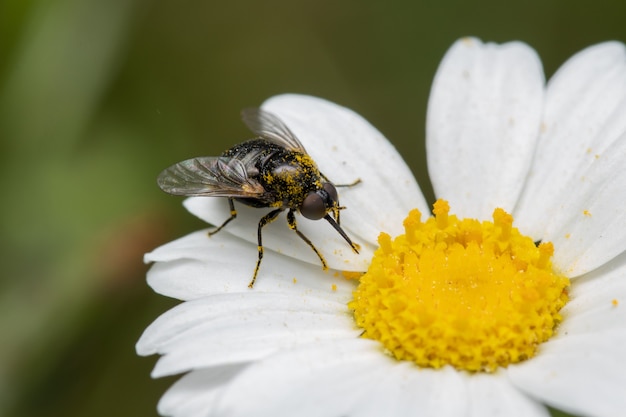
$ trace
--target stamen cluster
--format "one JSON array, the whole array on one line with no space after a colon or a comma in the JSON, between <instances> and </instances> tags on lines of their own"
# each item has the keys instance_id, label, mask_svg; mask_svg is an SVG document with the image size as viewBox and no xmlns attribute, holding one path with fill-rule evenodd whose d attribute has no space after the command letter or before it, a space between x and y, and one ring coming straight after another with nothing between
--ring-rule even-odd
<instances>
[{"instance_id":1,"label":"stamen cluster","mask_svg":"<svg viewBox=\"0 0 626 417\"><path fill-rule=\"evenodd\" d=\"M422 222L420 211L412 210L404 223L405 233L393 239L383 232L379 237L379 247L366 274L362 276L349 307L353 310L357 325L364 329L363 337L379 340L396 359L413 361L419 366L437 368L447 365L469 371L490 371L533 357L539 344L551 337L562 318L559 312L568 300L567 291L569 280L553 271L551 260L554 248L551 243L535 244L532 239L512 227L513 217L498 207L493 214L493 222L459 218L449 214L449 204L440 199L434 204L433 216Z\"/></svg>"}]
</instances>

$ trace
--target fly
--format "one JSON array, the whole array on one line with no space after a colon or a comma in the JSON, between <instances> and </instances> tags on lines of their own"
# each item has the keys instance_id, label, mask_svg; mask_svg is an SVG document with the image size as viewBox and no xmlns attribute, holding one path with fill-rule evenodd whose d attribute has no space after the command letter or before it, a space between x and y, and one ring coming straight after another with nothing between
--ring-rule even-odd
<instances>
[{"instance_id":1,"label":"fly","mask_svg":"<svg viewBox=\"0 0 626 417\"><path fill-rule=\"evenodd\" d=\"M253 288L263 257L262 228L275 220L280 213L287 210L287 225L316 253L325 271L328 267L323 256L309 239L297 227L295 211L312 220L325 219L342 237L357 255L358 248L340 226L339 212L346 207L340 206L336 187L320 171L301 143L286 125L276 115L257 108L249 108L242 112L242 120L257 137L236 145L216 157L197 157L180 162L164 170L158 177L159 188L170 194L188 196L227 197L230 209L230 217L214 230L209 232L209 236L216 234L237 216L234 201L258 208L274 208L260 219L257 230L258 258L249 288ZM357 184L359 180L351 184L337 186L351 186Z\"/></svg>"}]
</instances>

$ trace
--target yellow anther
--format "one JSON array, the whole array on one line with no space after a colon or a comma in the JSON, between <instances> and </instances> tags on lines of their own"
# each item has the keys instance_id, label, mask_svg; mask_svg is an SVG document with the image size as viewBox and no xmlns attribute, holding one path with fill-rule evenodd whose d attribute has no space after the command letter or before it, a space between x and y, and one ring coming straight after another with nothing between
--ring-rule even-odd
<instances>
[{"instance_id":1,"label":"yellow anther","mask_svg":"<svg viewBox=\"0 0 626 417\"><path fill-rule=\"evenodd\" d=\"M530 237L522 235L513 225L513 217L500 208L493 212L493 222L461 219L449 214L449 204L440 199L434 204L434 216L422 222L419 210L412 210L404 222L405 234L392 239L388 234L380 233L379 246L368 270L360 279L360 283L349 306L354 312L357 325L364 329L363 336L380 341L395 358L412 361L420 366L437 368L447 365L469 371L490 371L533 357L538 344L553 336L556 325L562 320L559 311L567 301L568 279L552 271L551 257L555 249L549 241L536 246Z\"/></svg>"}]
</instances>

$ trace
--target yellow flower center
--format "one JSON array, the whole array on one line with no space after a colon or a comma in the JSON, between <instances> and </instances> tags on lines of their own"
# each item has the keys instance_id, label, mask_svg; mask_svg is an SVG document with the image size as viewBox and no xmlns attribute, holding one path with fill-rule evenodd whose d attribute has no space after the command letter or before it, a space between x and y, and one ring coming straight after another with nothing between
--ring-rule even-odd
<instances>
[{"instance_id":1,"label":"yellow flower center","mask_svg":"<svg viewBox=\"0 0 626 417\"><path fill-rule=\"evenodd\" d=\"M569 280L553 271L551 261L554 246L550 243L535 244L533 240L512 227L513 217L498 207L493 214L493 222L459 218L449 214L449 204L441 199L434 204L433 216L422 222L419 210L412 210L404 223L405 233L392 240L388 234L380 233L379 245L368 271L361 278L349 307L353 310L357 325L364 329L363 337L379 340L396 359L413 361L419 366L437 368L450 364L460 370L489 372L532 357L538 345L551 337L562 318L559 311L568 300L567 291Z\"/></svg>"}]
</instances>

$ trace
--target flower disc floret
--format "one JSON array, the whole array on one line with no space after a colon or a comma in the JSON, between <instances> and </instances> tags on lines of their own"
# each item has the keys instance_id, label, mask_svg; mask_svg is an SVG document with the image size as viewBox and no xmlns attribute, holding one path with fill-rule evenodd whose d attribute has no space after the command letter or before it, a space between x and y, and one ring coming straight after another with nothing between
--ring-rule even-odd
<instances>
[{"instance_id":1,"label":"flower disc floret","mask_svg":"<svg viewBox=\"0 0 626 417\"><path fill-rule=\"evenodd\" d=\"M568 300L567 291L569 279L553 271L551 259L554 249L551 243L536 244L513 227L513 217L500 208L493 211L493 221L480 221L473 219L461 219L449 214L449 204L440 199L434 204L433 216L422 222L419 210L412 210L404 222L405 233L393 239L383 232L378 238L379 247L366 274L362 276L350 307L354 312L357 325L364 329L363 337L379 340L396 359L413 361L419 366L437 368L448 365L467 371L490 371L533 357L539 344L551 338L562 318L559 312Z\"/></svg>"}]
</instances>

